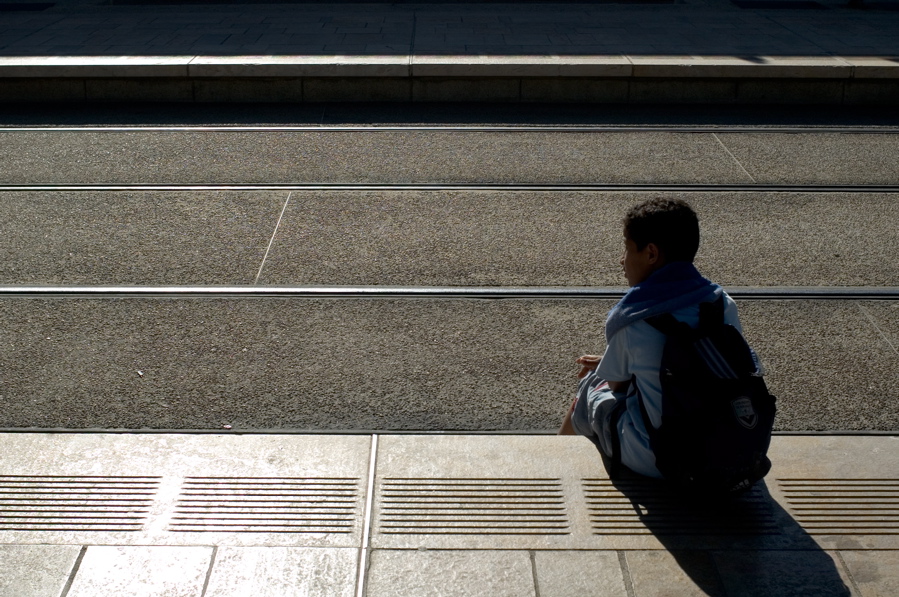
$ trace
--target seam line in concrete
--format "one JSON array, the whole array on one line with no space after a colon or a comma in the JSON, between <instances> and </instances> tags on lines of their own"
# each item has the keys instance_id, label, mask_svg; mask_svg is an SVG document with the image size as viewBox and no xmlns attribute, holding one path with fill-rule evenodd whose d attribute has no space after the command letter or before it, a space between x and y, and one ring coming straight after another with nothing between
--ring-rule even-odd
<instances>
[{"instance_id":1,"label":"seam line in concrete","mask_svg":"<svg viewBox=\"0 0 899 597\"><path fill-rule=\"evenodd\" d=\"M626 81L626 103L631 105L632 99L632 78L628 78ZM631 57L627 55L623 55L624 59L630 64L630 73L633 78L633 71L634 73L635 64Z\"/></svg>"},{"instance_id":2,"label":"seam line in concrete","mask_svg":"<svg viewBox=\"0 0 899 597\"><path fill-rule=\"evenodd\" d=\"M288 195L288 196L282 208L274 230L267 247L261 263L254 280L254 285L258 283L260 277L269 253L272 246L287 206L292 195L292 190Z\"/></svg>"},{"instance_id":3,"label":"seam line in concrete","mask_svg":"<svg viewBox=\"0 0 899 597\"><path fill-rule=\"evenodd\" d=\"M725 151L748 177L754 183L756 182L754 178L744 167L740 162L734 155L726 146L720 139L716 133L712 133L712 135L715 139Z\"/></svg>"},{"instance_id":4,"label":"seam line in concrete","mask_svg":"<svg viewBox=\"0 0 899 597\"><path fill-rule=\"evenodd\" d=\"M536 559L536 554L534 550L529 550L529 555L531 566L534 588L534 593L535 597L541 597L541 593L539 587Z\"/></svg>"},{"instance_id":5,"label":"seam line in concrete","mask_svg":"<svg viewBox=\"0 0 899 597\"><path fill-rule=\"evenodd\" d=\"M412 14L413 24L410 41L410 49L407 64L407 77L413 77L413 59L415 52L415 42L417 30L417 11L413 9ZM412 84L409 87L409 101L412 101L413 97Z\"/></svg>"},{"instance_id":6,"label":"seam line in concrete","mask_svg":"<svg viewBox=\"0 0 899 597\"><path fill-rule=\"evenodd\" d=\"M86 554L87 546L82 546L80 551L75 561L66 583L61 592L60 597L67 597L85 555Z\"/></svg>"},{"instance_id":7,"label":"seam line in concrete","mask_svg":"<svg viewBox=\"0 0 899 597\"><path fill-rule=\"evenodd\" d=\"M218 546L213 546L209 565L201 592L200 597L205 597L211 577L217 555Z\"/></svg>"},{"instance_id":8,"label":"seam line in concrete","mask_svg":"<svg viewBox=\"0 0 899 597\"><path fill-rule=\"evenodd\" d=\"M849 67L849 72L848 76L841 87L841 105L845 105L847 102L848 85L851 80L856 78L856 73L857 69L856 65L843 57L839 56L832 56L833 58Z\"/></svg>"},{"instance_id":9,"label":"seam line in concrete","mask_svg":"<svg viewBox=\"0 0 899 597\"><path fill-rule=\"evenodd\" d=\"M454 124L416 125L327 125L323 123L328 111L324 108L317 124L301 125L96 125L74 126L22 126L0 125L0 134L37 133L180 133L419 133L481 134L485 133L522 134L624 134L667 133L686 135L703 133L784 135L788 134L829 135L843 134L852 135L899 135L899 125L864 125L826 126L798 125L779 126L756 125L583 125L458 125Z\"/></svg>"},{"instance_id":10,"label":"seam line in concrete","mask_svg":"<svg viewBox=\"0 0 899 597\"><path fill-rule=\"evenodd\" d=\"M847 95L849 92L849 85L851 85L851 81L855 78L856 70L855 65L842 57L838 56L833 56L833 58L849 67L848 75L840 87L840 105L847 105Z\"/></svg>"},{"instance_id":11,"label":"seam line in concrete","mask_svg":"<svg viewBox=\"0 0 899 597\"><path fill-rule=\"evenodd\" d=\"M622 550L618 550L617 552L619 564L626 592L628 597L636 597L636 595L626 558L626 551Z\"/></svg>"},{"instance_id":12,"label":"seam line in concrete","mask_svg":"<svg viewBox=\"0 0 899 597\"><path fill-rule=\"evenodd\" d=\"M118 192L134 191L183 192L210 191L304 191L308 192L331 191L366 192L395 191L413 191L434 192L438 191L557 192L596 192L600 191L730 193L899 193L899 185L817 184L717 183L634 183L470 183L456 183L275 183L269 184L245 183L211 184L207 183L141 184L102 183L98 184L69 183L59 184L12 184L0 183L0 192L54 192L83 191Z\"/></svg>"},{"instance_id":13,"label":"seam line in concrete","mask_svg":"<svg viewBox=\"0 0 899 597\"><path fill-rule=\"evenodd\" d=\"M895 353L899 356L899 350L890 340L887 336L881 329L878 325L876 319L865 309L863 305L859 304L858 305L859 308L866 317L877 331L878 333L886 343L893 351Z\"/></svg>"},{"instance_id":14,"label":"seam line in concrete","mask_svg":"<svg viewBox=\"0 0 899 597\"><path fill-rule=\"evenodd\" d=\"M855 595L863 595L854 578L849 568L844 559L840 550L836 550L834 553L839 564L843 569L851 585L851 592Z\"/></svg>"},{"instance_id":15,"label":"seam line in concrete","mask_svg":"<svg viewBox=\"0 0 899 597\"><path fill-rule=\"evenodd\" d=\"M811 39L793 27L788 25L774 17L768 16L766 20L777 25L784 30L810 44L817 48L823 55L827 55L827 49L819 44L815 40ZM850 75L851 77L851 70Z\"/></svg>"},{"instance_id":16,"label":"seam line in concrete","mask_svg":"<svg viewBox=\"0 0 899 597\"><path fill-rule=\"evenodd\" d=\"M366 489L366 496L363 515L363 525L362 536L357 566L356 597L364 597L366 593L367 567L371 525L373 511L374 491L379 435L373 433L371 437L370 458Z\"/></svg>"}]
</instances>

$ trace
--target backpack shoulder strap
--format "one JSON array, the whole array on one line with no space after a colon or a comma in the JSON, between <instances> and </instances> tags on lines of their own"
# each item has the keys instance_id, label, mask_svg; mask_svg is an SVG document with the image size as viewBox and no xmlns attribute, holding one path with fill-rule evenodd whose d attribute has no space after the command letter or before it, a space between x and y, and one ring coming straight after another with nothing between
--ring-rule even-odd
<instances>
[{"instance_id":1,"label":"backpack shoulder strap","mask_svg":"<svg viewBox=\"0 0 899 597\"><path fill-rule=\"evenodd\" d=\"M659 315L646 318L645 321L650 325L667 336L675 336L687 333L692 329L687 324L678 320L670 313L664 313Z\"/></svg>"},{"instance_id":2,"label":"backpack shoulder strap","mask_svg":"<svg viewBox=\"0 0 899 597\"><path fill-rule=\"evenodd\" d=\"M703 330L724 324L724 299L723 294L714 301L700 303L699 308L699 329Z\"/></svg>"},{"instance_id":3,"label":"backpack shoulder strap","mask_svg":"<svg viewBox=\"0 0 899 597\"><path fill-rule=\"evenodd\" d=\"M671 313L664 313L659 315L646 318L645 321L659 331L667 335L674 333L679 322Z\"/></svg>"},{"instance_id":4,"label":"backpack shoulder strap","mask_svg":"<svg viewBox=\"0 0 899 597\"><path fill-rule=\"evenodd\" d=\"M699 303L699 324L698 329L703 330L724 324L724 299L722 294L715 301ZM658 330L668 336L682 334L693 330L687 324L678 320L670 313L664 313L659 315L646 318L645 321Z\"/></svg>"}]
</instances>

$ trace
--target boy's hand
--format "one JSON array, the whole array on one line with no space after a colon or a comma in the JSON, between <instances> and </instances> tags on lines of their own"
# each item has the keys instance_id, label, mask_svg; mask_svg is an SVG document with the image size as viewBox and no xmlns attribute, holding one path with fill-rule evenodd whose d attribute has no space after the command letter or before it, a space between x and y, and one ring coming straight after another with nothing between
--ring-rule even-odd
<instances>
[{"instance_id":1,"label":"boy's hand","mask_svg":"<svg viewBox=\"0 0 899 597\"><path fill-rule=\"evenodd\" d=\"M582 367L578 373L578 378L581 379L597 368L601 358L600 356L592 355L585 355L576 359L576 363Z\"/></svg>"}]
</instances>

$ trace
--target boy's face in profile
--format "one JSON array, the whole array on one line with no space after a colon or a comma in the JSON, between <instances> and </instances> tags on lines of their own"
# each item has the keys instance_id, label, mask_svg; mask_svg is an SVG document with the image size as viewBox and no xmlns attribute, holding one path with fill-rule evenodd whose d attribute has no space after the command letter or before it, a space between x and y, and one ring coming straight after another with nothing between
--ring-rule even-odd
<instances>
[{"instance_id":1,"label":"boy's face in profile","mask_svg":"<svg viewBox=\"0 0 899 597\"><path fill-rule=\"evenodd\" d=\"M623 267L625 276L629 286L634 286L640 283L661 266L659 252L655 244L651 243L647 244L642 250L638 250L636 243L629 237L626 228L624 232L625 250L620 262Z\"/></svg>"}]
</instances>

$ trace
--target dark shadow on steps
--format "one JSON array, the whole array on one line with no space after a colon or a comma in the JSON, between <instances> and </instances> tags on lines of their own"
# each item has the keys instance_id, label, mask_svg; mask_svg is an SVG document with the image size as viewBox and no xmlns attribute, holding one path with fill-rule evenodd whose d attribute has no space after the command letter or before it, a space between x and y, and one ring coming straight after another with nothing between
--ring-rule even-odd
<instances>
[{"instance_id":1,"label":"dark shadow on steps","mask_svg":"<svg viewBox=\"0 0 899 597\"><path fill-rule=\"evenodd\" d=\"M832 558L770 494L765 481L761 481L744 495L726 500L714 500L685 495L664 482L648 479L626 470L618 479L583 480L594 534L651 534L660 542L698 589L712 597L731 597L740 596L793 597L799 595L822 597L843 597L851 594ZM603 457L603 462L609 471L608 460Z\"/></svg>"}]
</instances>

